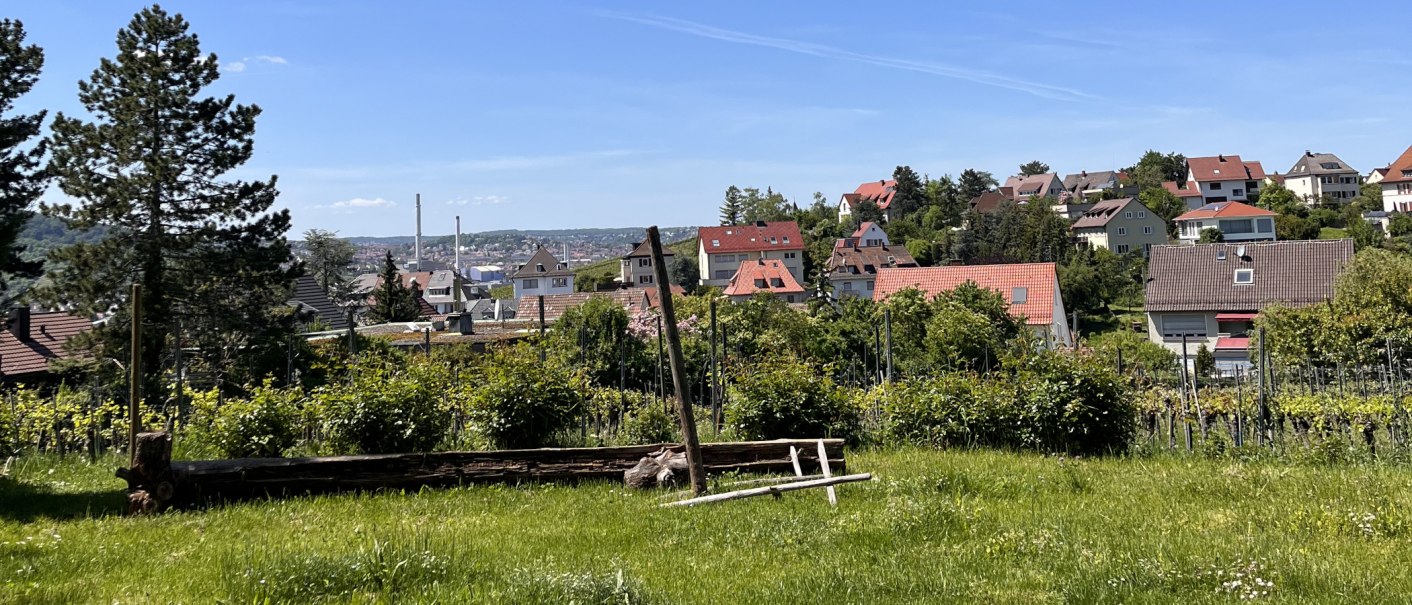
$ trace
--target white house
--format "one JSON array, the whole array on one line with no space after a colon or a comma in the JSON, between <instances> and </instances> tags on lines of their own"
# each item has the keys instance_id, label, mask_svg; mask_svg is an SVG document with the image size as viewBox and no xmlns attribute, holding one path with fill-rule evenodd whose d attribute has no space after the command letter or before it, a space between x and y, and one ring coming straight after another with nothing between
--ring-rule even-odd
<instances>
[{"instance_id":1,"label":"white house","mask_svg":"<svg viewBox=\"0 0 1412 605\"><path fill-rule=\"evenodd\" d=\"M1409 147L1400 157L1387 167L1385 176L1379 182L1382 192L1384 210L1390 212L1412 212L1412 147Z\"/></svg>"},{"instance_id":2,"label":"white house","mask_svg":"<svg viewBox=\"0 0 1412 605\"><path fill-rule=\"evenodd\" d=\"M839 222L845 222L849 221L860 203L866 200L875 204L882 212L884 220L889 220L890 204L895 194L896 180L879 180L875 182L866 182L859 185L854 192L845 194L841 197L839 205Z\"/></svg>"},{"instance_id":3,"label":"white house","mask_svg":"<svg viewBox=\"0 0 1412 605\"><path fill-rule=\"evenodd\" d=\"M649 243L644 241L634 246L633 250L621 259L621 274L619 280L625 287L645 287L655 285L656 281L655 269ZM675 254L671 249L663 247L663 253L664 261L669 268Z\"/></svg>"},{"instance_id":4,"label":"white house","mask_svg":"<svg viewBox=\"0 0 1412 605\"><path fill-rule=\"evenodd\" d=\"M912 287L921 290L928 299L944 291L951 290L964 283L971 282L982 288L998 291L1005 301L1012 316L1023 317L1027 325L1046 348L1072 347L1074 342L1060 292L1055 263L1030 263L995 265L958 265L937 267L887 268L879 270L874 300L880 302L902 290Z\"/></svg>"},{"instance_id":5,"label":"white house","mask_svg":"<svg viewBox=\"0 0 1412 605\"><path fill-rule=\"evenodd\" d=\"M1245 162L1237 155L1220 155L1212 157L1195 157L1187 159L1188 179L1186 188L1200 193L1203 203L1231 201L1246 201L1251 193L1257 193L1266 177L1262 165L1257 161Z\"/></svg>"},{"instance_id":6,"label":"white house","mask_svg":"<svg viewBox=\"0 0 1412 605\"><path fill-rule=\"evenodd\" d=\"M518 300L526 296L531 296L574 293L574 275L566 263L561 262L541 245L529 260L518 268L509 278L514 286L515 299Z\"/></svg>"},{"instance_id":7,"label":"white house","mask_svg":"<svg viewBox=\"0 0 1412 605\"><path fill-rule=\"evenodd\" d=\"M698 228L699 242L698 257L701 285L720 287L726 286L745 260L779 259L797 282L804 283L803 267L804 242L797 223L793 221L759 222L753 224Z\"/></svg>"},{"instance_id":8,"label":"white house","mask_svg":"<svg viewBox=\"0 0 1412 605\"><path fill-rule=\"evenodd\" d=\"M1347 202L1358 195L1361 177L1360 173L1333 154L1306 151L1284 176L1284 186L1310 204L1318 203L1326 197L1337 202Z\"/></svg>"},{"instance_id":9,"label":"white house","mask_svg":"<svg viewBox=\"0 0 1412 605\"><path fill-rule=\"evenodd\" d=\"M1276 239L1274 220L1276 213L1239 202L1214 202L1183 214L1173 219L1177 227L1179 241L1186 244L1193 244L1198 242L1204 229L1213 228L1220 230L1225 242L1252 241L1271 241Z\"/></svg>"}]
</instances>

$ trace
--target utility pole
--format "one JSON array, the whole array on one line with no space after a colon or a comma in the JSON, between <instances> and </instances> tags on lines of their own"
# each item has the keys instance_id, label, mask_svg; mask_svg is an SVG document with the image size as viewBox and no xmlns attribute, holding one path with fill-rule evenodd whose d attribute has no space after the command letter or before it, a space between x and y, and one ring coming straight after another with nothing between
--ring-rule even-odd
<instances>
[{"instance_id":1,"label":"utility pole","mask_svg":"<svg viewBox=\"0 0 1412 605\"><path fill-rule=\"evenodd\" d=\"M658 228L654 225L646 230L652 254L656 284L658 288L666 340L670 361L679 418L693 493L699 496L706 492L706 479L694 417L688 391L683 386L687 384L685 364L675 318L674 305L667 268L664 259Z\"/></svg>"},{"instance_id":2,"label":"utility pole","mask_svg":"<svg viewBox=\"0 0 1412 605\"><path fill-rule=\"evenodd\" d=\"M886 382L892 382L894 373L891 316L890 309L885 309L885 316L886 344Z\"/></svg>"}]
</instances>

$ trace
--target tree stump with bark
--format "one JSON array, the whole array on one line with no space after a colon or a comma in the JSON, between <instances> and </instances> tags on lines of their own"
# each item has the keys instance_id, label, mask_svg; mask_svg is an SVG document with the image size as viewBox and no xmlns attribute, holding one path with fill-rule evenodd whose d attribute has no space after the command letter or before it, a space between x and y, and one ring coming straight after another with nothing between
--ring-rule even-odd
<instances>
[{"instance_id":1,"label":"tree stump with bark","mask_svg":"<svg viewBox=\"0 0 1412 605\"><path fill-rule=\"evenodd\" d=\"M624 472L624 482L629 488L648 489L656 487L674 486L689 479L689 466L684 452L675 452L664 449L643 458L632 468Z\"/></svg>"},{"instance_id":2,"label":"tree stump with bark","mask_svg":"<svg viewBox=\"0 0 1412 605\"><path fill-rule=\"evenodd\" d=\"M171 462L172 448L172 436L165 432L150 432L137 435L131 468L118 468L115 475L128 482L129 514L152 514L166 509L175 494Z\"/></svg>"}]
</instances>

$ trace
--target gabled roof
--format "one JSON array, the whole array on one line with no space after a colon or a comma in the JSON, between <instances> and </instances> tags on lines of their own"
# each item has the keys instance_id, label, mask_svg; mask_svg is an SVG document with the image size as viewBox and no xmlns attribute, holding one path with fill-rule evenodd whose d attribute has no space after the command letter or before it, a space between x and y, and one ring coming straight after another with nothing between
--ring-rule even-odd
<instances>
[{"instance_id":1,"label":"gabled roof","mask_svg":"<svg viewBox=\"0 0 1412 605\"><path fill-rule=\"evenodd\" d=\"M988 214L997 211L1005 202L1009 201L1009 197L1004 191L987 191L972 199L969 204L971 211L981 214Z\"/></svg>"},{"instance_id":2,"label":"gabled roof","mask_svg":"<svg viewBox=\"0 0 1412 605\"><path fill-rule=\"evenodd\" d=\"M0 375L6 378L33 377L47 372L51 361L73 357L64 347L69 339L92 328L92 323L88 319L61 312L30 313L28 339L22 340L14 335L6 324L0 331Z\"/></svg>"},{"instance_id":3,"label":"gabled roof","mask_svg":"<svg viewBox=\"0 0 1412 605\"><path fill-rule=\"evenodd\" d=\"M754 224L699 228L698 233L701 247L707 254L777 250L802 250L805 246L797 223L793 221L780 221L778 222L762 222Z\"/></svg>"},{"instance_id":4,"label":"gabled roof","mask_svg":"<svg viewBox=\"0 0 1412 605\"><path fill-rule=\"evenodd\" d=\"M1217 156L1188 158L1187 162L1189 174L1189 179L1199 182L1226 181L1263 180L1266 175L1259 161L1243 162L1239 155L1219 155Z\"/></svg>"},{"instance_id":5,"label":"gabled roof","mask_svg":"<svg viewBox=\"0 0 1412 605\"><path fill-rule=\"evenodd\" d=\"M1177 183L1173 181L1162 182L1162 186L1179 198L1184 198L1201 197L1202 195L1199 189L1195 187L1184 187L1185 183Z\"/></svg>"},{"instance_id":6,"label":"gabled roof","mask_svg":"<svg viewBox=\"0 0 1412 605\"><path fill-rule=\"evenodd\" d=\"M868 230L877 225L871 221L865 221L860 224L851 237L854 238L860 238L864 236Z\"/></svg>"},{"instance_id":7,"label":"gabled roof","mask_svg":"<svg viewBox=\"0 0 1412 605\"><path fill-rule=\"evenodd\" d=\"M1118 180L1117 172L1111 171L1098 171L1091 173L1085 171L1075 174L1070 174L1065 176L1062 183L1065 190L1074 194L1081 194L1085 191L1111 186L1116 184Z\"/></svg>"},{"instance_id":8,"label":"gabled roof","mask_svg":"<svg viewBox=\"0 0 1412 605\"><path fill-rule=\"evenodd\" d=\"M1149 276L1145 289L1145 310L1150 311L1258 311L1276 302L1289 306L1305 306L1320 303L1333 297L1335 280L1353 257L1352 239L1337 240L1298 240L1255 243L1228 243L1175 246L1154 246L1150 253ZM1238 269L1253 269L1253 281L1248 284L1235 284L1234 272ZM1245 259L1236 255L1243 250Z\"/></svg>"},{"instance_id":9,"label":"gabled roof","mask_svg":"<svg viewBox=\"0 0 1412 605\"><path fill-rule=\"evenodd\" d=\"M507 277L512 279L560 277L572 276L573 272L569 270L565 264L559 262L557 258L543 246L539 246L537 250L526 263L522 265L512 274Z\"/></svg>"},{"instance_id":10,"label":"gabled roof","mask_svg":"<svg viewBox=\"0 0 1412 605\"><path fill-rule=\"evenodd\" d=\"M1008 178L1004 186L1012 188L1014 197L1027 199L1032 196L1044 197L1051 195L1051 187L1059 180L1056 173L1044 173L1027 176L1012 176Z\"/></svg>"},{"instance_id":11,"label":"gabled roof","mask_svg":"<svg viewBox=\"0 0 1412 605\"><path fill-rule=\"evenodd\" d=\"M835 248L827 264L830 279L845 279L866 277L870 278L883 268L902 267L916 267L917 263L903 247L895 246L885 246L863 247L848 246Z\"/></svg>"},{"instance_id":12,"label":"gabled roof","mask_svg":"<svg viewBox=\"0 0 1412 605\"><path fill-rule=\"evenodd\" d=\"M646 287L641 289L643 289L646 302L649 308L658 308L660 305L660 292L658 288L654 287ZM669 288L672 294L678 296L686 295L685 289L677 284L670 284Z\"/></svg>"},{"instance_id":13,"label":"gabled roof","mask_svg":"<svg viewBox=\"0 0 1412 605\"><path fill-rule=\"evenodd\" d=\"M861 183L852 194L844 194L843 200L849 204L850 208L855 208L858 203L866 199L874 202L880 209L885 210L889 207L895 193L896 180L880 180Z\"/></svg>"},{"instance_id":14,"label":"gabled roof","mask_svg":"<svg viewBox=\"0 0 1412 605\"><path fill-rule=\"evenodd\" d=\"M631 252L622 258L652 257L650 242L645 241L635 244ZM664 244L662 250L664 257L674 256L675 252Z\"/></svg>"},{"instance_id":15,"label":"gabled roof","mask_svg":"<svg viewBox=\"0 0 1412 605\"><path fill-rule=\"evenodd\" d=\"M1412 175L1404 176L1404 172L1412 171L1412 145L1407 150L1386 168L1387 172L1385 177L1380 183L1389 183L1412 182Z\"/></svg>"},{"instance_id":16,"label":"gabled roof","mask_svg":"<svg viewBox=\"0 0 1412 605\"><path fill-rule=\"evenodd\" d=\"M968 281L985 288L999 291L1014 316L1024 316L1028 325L1050 325L1054 321L1057 275L1054 263L1030 263L1022 264L950 266L938 267L881 269L874 290L874 300L882 301L901 290L911 287L919 288L930 298L941 292L951 290ZM1025 301L1017 305L1013 302L1017 289L1024 289Z\"/></svg>"},{"instance_id":17,"label":"gabled roof","mask_svg":"<svg viewBox=\"0 0 1412 605\"><path fill-rule=\"evenodd\" d=\"M1130 205L1135 205L1134 210L1148 210L1145 206L1133 198L1129 197L1097 202L1090 210L1085 212L1076 219L1070 229L1099 228L1104 227L1121 212Z\"/></svg>"},{"instance_id":18,"label":"gabled roof","mask_svg":"<svg viewBox=\"0 0 1412 605\"><path fill-rule=\"evenodd\" d=\"M296 280L291 302L297 302L314 310L322 321L329 326L329 329L340 330L348 328L348 318L346 312L335 304L325 292L313 276L303 275Z\"/></svg>"},{"instance_id":19,"label":"gabled roof","mask_svg":"<svg viewBox=\"0 0 1412 605\"><path fill-rule=\"evenodd\" d=\"M1335 155L1328 153L1314 153L1307 150L1284 176L1288 178L1297 178L1322 175L1332 175L1336 174L1345 175L1360 175L1358 171L1352 168Z\"/></svg>"},{"instance_id":20,"label":"gabled roof","mask_svg":"<svg viewBox=\"0 0 1412 605\"><path fill-rule=\"evenodd\" d=\"M595 297L609 298L620 304L631 314L643 310L647 303L645 288L629 288L599 292L581 292L544 295L545 315L546 324L554 322L568 309L582 304ZM538 296L526 296L519 299L515 317L521 319L538 320Z\"/></svg>"},{"instance_id":21,"label":"gabled roof","mask_svg":"<svg viewBox=\"0 0 1412 605\"><path fill-rule=\"evenodd\" d=\"M1233 218L1256 217L1277 216L1274 212L1239 202L1231 201L1209 203L1198 208L1187 212L1173 219L1175 221L1181 221L1212 218Z\"/></svg>"},{"instance_id":22,"label":"gabled roof","mask_svg":"<svg viewBox=\"0 0 1412 605\"><path fill-rule=\"evenodd\" d=\"M801 294L805 289L797 282L782 261L775 259L758 259L743 262L722 293L728 296L748 296L763 291L775 294Z\"/></svg>"}]
</instances>

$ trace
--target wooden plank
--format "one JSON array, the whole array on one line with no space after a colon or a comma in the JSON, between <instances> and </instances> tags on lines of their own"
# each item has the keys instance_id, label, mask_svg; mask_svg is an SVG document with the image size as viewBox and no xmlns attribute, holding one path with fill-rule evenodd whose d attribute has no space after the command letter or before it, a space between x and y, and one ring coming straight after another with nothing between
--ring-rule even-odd
<instances>
[{"instance_id":1,"label":"wooden plank","mask_svg":"<svg viewBox=\"0 0 1412 605\"><path fill-rule=\"evenodd\" d=\"M705 496L661 504L662 507L686 506L754 497L766 495L775 495L785 492L820 487L825 487L845 483L871 480L871 473L862 474L848 475L795 482L781 485L774 485Z\"/></svg>"},{"instance_id":2,"label":"wooden plank","mask_svg":"<svg viewBox=\"0 0 1412 605\"><path fill-rule=\"evenodd\" d=\"M832 476L827 456L825 444L822 440L818 440L817 448L822 474L826 479ZM835 489L832 485L826 486L827 496L831 506L837 506L837 498Z\"/></svg>"}]
</instances>

